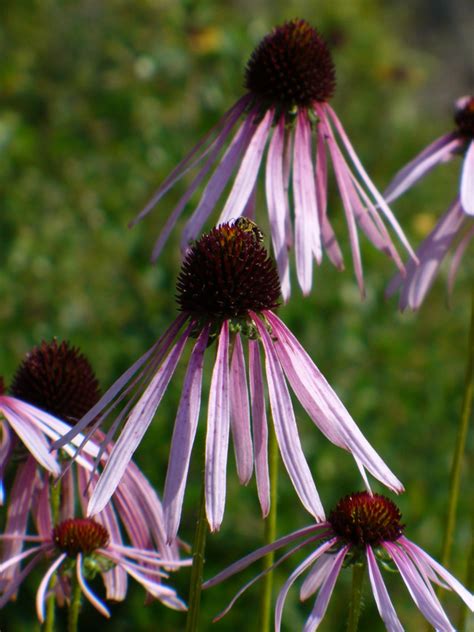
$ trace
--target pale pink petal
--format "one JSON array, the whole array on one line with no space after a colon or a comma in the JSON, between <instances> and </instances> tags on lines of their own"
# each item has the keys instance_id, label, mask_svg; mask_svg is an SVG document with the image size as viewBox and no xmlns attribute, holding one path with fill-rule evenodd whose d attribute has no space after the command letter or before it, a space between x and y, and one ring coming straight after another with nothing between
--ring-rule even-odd
<instances>
[{"instance_id":1,"label":"pale pink petal","mask_svg":"<svg viewBox=\"0 0 474 632\"><path fill-rule=\"evenodd\" d=\"M258 124L254 134L242 159L240 167L218 223L227 222L234 217L240 216L250 195L253 190L258 174L265 146L268 138L268 134L273 117L274 109L268 109L263 118Z\"/></svg>"},{"instance_id":2,"label":"pale pink petal","mask_svg":"<svg viewBox=\"0 0 474 632\"><path fill-rule=\"evenodd\" d=\"M185 344L189 336L189 327L174 346L133 409L109 457L88 505L88 515L93 515L102 510L114 492L122 477L126 468L153 418L182 353Z\"/></svg>"},{"instance_id":3,"label":"pale pink petal","mask_svg":"<svg viewBox=\"0 0 474 632\"><path fill-rule=\"evenodd\" d=\"M217 138L214 143L207 159L203 167L195 177L169 216L154 245L152 253L152 262L156 261L171 232L186 206L211 169L216 164L218 155L228 139L231 130L242 113L239 109L234 111Z\"/></svg>"},{"instance_id":4,"label":"pale pink petal","mask_svg":"<svg viewBox=\"0 0 474 632\"><path fill-rule=\"evenodd\" d=\"M468 148L464 159L461 178L460 197L462 207L466 214L474 217L474 141L471 141Z\"/></svg>"},{"instance_id":5,"label":"pale pink petal","mask_svg":"<svg viewBox=\"0 0 474 632\"><path fill-rule=\"evenodd\" d=\"M311 127L305 111L301 110L297 114L294 142L293 165L294 210L295 220L295 251L297 274L300 286L304 294L309 294L312 284L312 264L313 252L318 263L320 263L322 255L321 251L320 230L316 196L313 167L311 155Z\"/></svg>"},{"instance_id":6,"label":"pale pink petal","mask_svg":"<svg viewBox=\"0 0 474 632\"><path fill-rule=\"evenodd\" d=\"M170 608L180 611L184 611L187 609L185 603L177 596L175 591L167 586L163 585L160 581L156 581L135 570L133 566L124 560L122 560L121 563L125 570L154 597L166 604Z\"/></svg>"},{"instance_id":7,"label":"pale pink petal","mask_svg":"<svg viewBox=\"0 0 474 632\"><path fill-rule=\"evenodd\" d=\"M36 595L36 609L38 618L41 623L44 623L45 615L45 603L46 593L47 587L52 576L63 562L68 555L64 553L59 556L49 568L42 579L38 588Z\"/></svg>"},{"instance_id":8,"label":"pale pink petal","mask_svg":"<svg viewBox=\"0 0 474 632\"><path fill-rule=\"evenodd\" d=\"M209 525L211 531L217 531L220 527L224 514L226 490L226 474L230 421L229 398L229 360L228 356L229 338L229 321L224 321L219 336L218 347L215 364L213 370L209 395L205 461L205 485L206 513Z\"/></svg>"},{"instance_id":9,"label":"pale pink petal","mask_svg":"<svg viewBox=\"0 0 474 632\"><path fill-rule=\"evenodd\" d=\"M315 524L305 527L278 539L272 543L259 548L231 565L211 579L203 583L203 589L208 589L218 584L248 567L254 562L260 559L269 553L285 546L300 538L308 536L314 536L304 541L304 546L310 542L319 538L324 539L328 534L328 525L324 523L322 524Z\"/></svg>"},{"instance_id":10,"label":"pale pink petal","mask_svg":"<svg viewBox=\"0 0 474 632\"><path fill-rule=\"evenodd\" d=\"M460 242L456 247L455 251L452 258L449 270L448 281L448 293L449 297L452 294L455 280L460 263L467 247L471 241L474 236L474 226L471 226L470 230L466 233Z\"/></svg>"},{"instance_id":11,"label":"pale pink petal","mask_svg":"<svg viewBox=\"0 0 474 632\"><path fill-rule=\"evenodd\" d=\"M42 432L36 426L33 415L35 411L39 410L27 403L12 397L6 396L2 396L0 406L0 411L5 417L14 431L28 450L35 458L40 465L56 476L60 475L60 467L54 456L50 451L50 446Z\"/></svg>"},{"instance_id":12,"label":"pale pink petal","mask_svg":"<svg viewBox=\"0 0 474 632\"><path fill-rule=\"evenodd\" d=\"M409 553L414 563L419 566L420 562L424 564L443 580L448 587L458 594L460 598L464 601L472 612L474 609L474 596L450 573L428 554L413 542L402 536L398 541Z\"/></svg>"},{"instance_id":13,"label":"pale pink petal","mask_svg":"<svg viewBox=\"0 0 474 632\"><path fill-rule=\"evenodd\" d=\"M248 392L245 361L243 349L240 335L236 333L230 367L230 418L238 476L241 483L246 485L249 481L252 475L253 469L253 453L252 440L250 428L250 418Z\"/></svg>"},{"instance_id":14,"label":"pale pink petal","mask_svg":"<svg viewBox=\"0 0 474 632\"><path fill-rule=\"evenodd\" d=\"M258 343L253 340L249 340L249 365L250 387L252 414L252 423L254 444L255 466L256 479L258 496L264 519L268 514L270 507L270 487L268 457L268 427L266 413L265 397L259 347Z\"/></svg>"},{"instance_id":15,"label":"pale pink petal","mask_svg":"<svg viewBox=\"0 0 474 632\"><path fill-rule=\"evenodd\" d=\"M325 554L317 561L304 581L300 589L300 600L304 601L317 592L333 565L334 559L334 554Z\"/></svg>"},{"instance_id":16,"label":"pale pink petal","mask_svg":"<svg viewBox=\"0 0 474 632\"><path fill-rule=\"evenodd\" d=\"M384 542L383 545L388 552L395 563L406 586L412 598L420 611L435 629L441 632L455 632L455 628L450 623L427 579L426 582L423 577L411 561L405 551L395 544L388 542Z\"/></svg>"},{"instance_id":17,"label":"pale pink petal","mask_svg":"<svg viewBox=\"0 0 474 632\"><path fill-rule=\"evenodd\" d=\"M338 243L331 225L327 216L327 160L325 138L326 132L324 126L318 126L317 143L316 150L315 183L317 203L318 210L321 228L321 237L324 249L332 263L340 270L344 269L343 257Z\"/></svg>"},{"instance_id":18,"label":"pale pink petal","mask_svg":"<svg viewBox=\"0 0 474 632\"><path fill-rule=\"evenodd\" d=\"M385 201L368 176L351 144L349 139L342 125L334 111L329 104L325 103L319 107L319 111L323 112L323 116L329 125L328 118L324 115L327 111L331 119L356 170L378 207L383 212L399 239L406 249L412 258L416 261L416 256L411 247L404 233L397 220Z\"/></svg>"},{"instance_id":19,"label":"pale pink petal","mask_svg":"<svg viewBox=\"0 0 474 632\"><path fill-rule=\"evenodd\" d=\"M53 526L52 519L50 497L50 488L48 480L43 480L40 492L37 498L33 499L37 501L33 505L33 515L36 525L38 533L46 540L50 538Z\"/></svg>"},{"instance_id":20,"label":"pale pink petal","mask_svg":"<svg viewBox=\"0 0 474 632\"><path fill-rule=\"evenodd\" d=\"M450 133L439 138L432 143L399 171L394 177L384 192L384 196L387 202L391 202L399 197L425 175L434 167L453 155L457 149L461 147L462 143L461 139L455 133Z\"/></svg>"},{"instance_id":21,"label":"pale pink petal","mask_svg":"<svg viewBox=\"0 0 474 632\"><path fill-rule=\"evenodd\" d=\"M333 562L331 566L328 570L327 574L322 583L313 609L304 627L303 632L314 632L319 626L325 614L334 589L335 584L341 570L345 556L350 547L346 546L333 556Z\"/></svg>"},{"instance_id":22,"label":"pale pink petal","mask_svg":"<svg viewBox=\"0 0 474 632\"><path fill-rule=\"evenodd\" d=\"M249 96L245 95L234 104L218 122L194 147L190 152L174 169L155 192L151 199L130 224L134 225L146 216L173 185L179 180L190 170L200 163L216 144L221 145L226 138L230 130L238 119L247 106ZM212 136L215 136L206 148L194 159L195 156Z\"/></svg>"},{"instance_id":23,"label":"pale pink petal","mask_svg":"<svg viewBox=\"0 0 474 632\"><path fill-rule=\"evenodd\" d=\"M233 139L208 182L201 197L198 205L185 225L181 241L182 247L185 248L191 240L195 238L204 223L211 212L215 207L219 198L230 179L233 172L241 157L242 153L248 146L257 127L253 123L255 112L250 112L238 129Z\"/></svg>"},{"instance_id":24,"label":"pale pink petal","mask_svg":"<svg viewBox=\"0 0 474 632\"><path fill-rule=\"evenodd\" d=\"M23 545L22 537L26 532L28 518L31 506L31 501L37 482L36 472L37 464L33 456L28 456L25 462L19 465L16 473L15 478L11 492L11 499L8 506L7 519L3 534L6 535L19 536L18 538L4 541L1 550L1 560L4 561L14 557L22 551ZM19 573L20 568L19 566L6 573L2 573L1 582L10 581Z\"/></svg>"},{"instance_id":25,"label":"pale pink petal","mask_svg":"<svg viewBox=\"0 0 474 632\"><path fill-rule=\"evenodd\" d=\"M319 547L294 570L286 581L278 595L275 607L275 632L280 632L282 615L285 599L291 587L298 577L304 572L322 555L333 546L337 539L338 538L332 538Z\"/></svg>"},{"instance_id":26,"label":"pale pink petal","mask_svg":"<svg viewBox=\"0 0 474 632\"><path fill-rule=\"evenodd\" d=\"M322 121L320 123L321 132L325 137L326 143L330 152L334 172L341 197L346 218L349 234L349 238L355 275L361 292L364 293L363 274L359 242L352 201L351 192L352 184L350 179L347 174L347 166L341 155L334 138L331 128Z\"/></svg>"},{"instance_id":27,"label":"pale pink petal","mask_svg":"<svg viewBox=\"0 0 474 632\"><path fill-rule=\"evenodd\" d=\"M267 204L273 249L281 282L283 296L286 302L289 296L289 281L288 250L286 242L286 221L288 201L288 193L285 189L284 172L283 168L285 145L285 122L283 116L279 121L274 131L267 155L266 174L265 183Z\"/></svg>"},{"instance_id":28,"label":"pale pink petal","mask_svg":"<svg viewBox=\"0 0 474 632\"><path fill-rule=\"evenodd\" d=\"M14 579L2 588L2 593L0 597L0 609L6 605L10 599L14 599L17 592L21 584L24 580L40 561L44 560L45 554L51 552L53 548L48 544L39 547L35 547L19 555L13 560L13 564L17 563L21 560L34 553L36 553L35 557L31 560L29 562ZM8 568L11 564L7 563L0 566L0 568Z\"/></svg>"},{"instance_id":29,"label":"pale pink petal","mask_svg":"<svg viewBox=\"0 0 474 632\"><path fill-rule=\"evenodd\" d=\"M327 437L335 444L348 450L356 456L368 471L390 488L397 492L403 491L403 487L381 458L368 442L334 391L298 341L280 319L270 311L265 311L265 316L268 320L278 341L274 346L286 375L299 400L314 422Z\"/></svg>"},{"instance_id":30,"label":"pale pink petal","mask_svg":"<svg viewBox=\"0 0 474 632\"><path fill-rule=\"evenodd\" d=\"M304 507L318 520L325 520L324 511L308 465L302 449L292 403L279 360L272 341L265 327L256 314L249 312L259 332L265 352L265 361L267 381L270 401L276 437L282 459L297 493Z\"/></svg>"},{"instance_id":31,"label":"pale pink petal","mask_svg":"<svg viewBox=\"0 0 474 632\"><path fill-rule=\"evenodd\" d=\"M376 602L379 613L386 627L389 632L405 632L399 620L389 596L380 571L377 564L375 557L370 546L366 547L366 553L368 564L368 571L373 594Z\"/></svg>"},{"instance_id":32,"label":"pale pink petal","mask_svg":"<svg viewBox=\"0 0 474 632\"><path fill-rule=\"evenodd\" d=\"M465 217L458 198L440 219L434 228L418 249L417 254L419 261L418 266L412 261L407 262L405 279L398 275L394 276L387 289L386 293L389 297L401 287L401 293L399 305L402 311L408 307L414 310L419 308L432 284L443 259L465 220Z\"/></svg>"},{"instance_id":33,"label":"pale pink petal","mask_svg":"<svg viewBox=\"0 0 474 632\"><path fill-rule=\"evenodd\" d=\"M200 334L189 361L173 432L163 498L163 510L167 541L170 542L175 539L179 526L185 489L192 449L197 428L201 402L201 394L204 354L208 341L209 327L205 327Z\"/></svg>"},{"instance_id":34,"label":"pale pink petal","mask_svg":"<svg viewBox=\"0 0 474 632\"><path fill-rule=\"evenodd\" d=\"M76 577L82 592L86 598L94 607L100 613L107 618L110 618L110 612L102 601L94 594L85 581L82 572L82 555L78 554L76 562Z\"/></svg>"},{"instance_id":35,"label":"pale pink petal","mask_svg":"<svg viewBox=\"0 0 474 632\"><path fill-rule=\"evenodd\" d=\"M316 538L310 538L300 543L288 551L275 562L265 569L239 589L239 590L234 596L225 609L216 616L213 620L213 622L217 622L229 612L236 602L244 592L267 574L272 572L285 561L302 549L310 545L318 539ZM203 587L208 588L207 584Z\"/></svg>"}]
</instances>

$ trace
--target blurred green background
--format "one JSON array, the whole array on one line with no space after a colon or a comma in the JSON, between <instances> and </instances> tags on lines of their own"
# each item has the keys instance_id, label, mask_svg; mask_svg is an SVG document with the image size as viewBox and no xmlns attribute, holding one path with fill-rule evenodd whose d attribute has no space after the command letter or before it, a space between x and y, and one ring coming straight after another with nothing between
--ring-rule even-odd
<instances>
[{"instance_id":1,"label":"blurred green background","mask_svg":"<svg viewBox=\"0 0 474 632\"><path fill-rule=\"evenodd\" d=\"M24 354L36 343L56 336L80 347L91 360L104 389L152 343L175 316L174 285L179 263L176 231L155 267L148 260L158 229L187 185L181 181L146 220L131 230L126 227L162 179L242 93L243 69L252 50L271 27L293 17L303 17L318 27L333 48L339 86L332 102L373 180L382 190L396 171L430 141L452 128L452 101L473 89L472 10L468 2L391 2L372 0L329 0L284 2L280 0L188 1L4 0L0 9L0 329L0 371L8 383ZM291 301L279 314L302 341L372 443L403 481L408 492L398 499L407 526L406 534L437 558L440 554L451 457L462 398L472 268L465 257L450 309L447 304L444 280L439 279L419 314L398 314L396 302L384 300L384 288L395 270L370 244L362 243L367 295L361 303L346 248L346 272L338 273L326 262L316 271L313 295L304 300L295 284ZM263 530L253 481L245 490L238 485L232 456L229 465L227 510L221 532L208 538L206 578L262 543ZM435 171L393 207L413 244L418 244L456 193L460 164L457 160ZM299 423L306 453L327 510L342 496L362 486L352 459L323 438L300 409ZM143 608L143 590L131 582L126 602L112 607L113 618L106 622L87 604L81 619L81 630L183 630L184 618L157 603ZM177 376L135 458L161 492L183 371ZM251 620L258 602L258 587L246 594L228 616L215 625L210 622L253 571L204 594L202 608L202 631L258 630ZM0 614L1 627L7 631L37 628L34 610L35 577ZM451 569L462 580L470 541L470 492L465 475ZM279 536L310 523L282 470L279 504ZM205 423L201 424L185 505L182 538L192 543ZM388 577L389 590L406 630L421 630L422 622L399 576ZM347 571L339 581L321 630L344 630L350 575ZM283 630L300 630L312 604L300 604L294 589L287 600ZM360 630L383 630L372 596L367 591ZM330 208L342 244L347 245L342 209L332 184ZM279 568L275 579L278 587L296 565L295 559ZM182 596L187 597L188 570L173 577ZM458 603L448 596L447 609L455 618Z\"/></svg>"}]
</instances>

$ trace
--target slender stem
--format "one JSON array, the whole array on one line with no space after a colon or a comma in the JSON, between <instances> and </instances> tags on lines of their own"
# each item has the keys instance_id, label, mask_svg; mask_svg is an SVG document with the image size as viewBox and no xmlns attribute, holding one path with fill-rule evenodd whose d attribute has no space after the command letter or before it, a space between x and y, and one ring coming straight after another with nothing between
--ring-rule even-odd
<instances>
[{"instance_id":1,"label":"slender stem","mask_svg":"<svg viewBox=\"0 0 474 632\"><path fill-rule=\"evenodd\" d=\"M363 563L355 563L352 567L352 585L350 605L347 627L347 632L357 632L361 609L363 583L365 570L365 562Z\"/></svg>"},{"instance_id":2,"label":"slender stem","mask_svg":"<svg viewBox=\"0 0 474 632\"><path fill-rule=\"evenodd\" d=\"M472 412L474 388L474 287L471 292L471 316L468 346L467 351L468 355L465 379L465 385L462 406L460 421L454 452L451 471L446 526L444 536L441 562L445 567L449 566L450 557L454 534L460 487L461 473L464 453L469 424Z\"/></svg>"},{"instance_id":3,"label":"slender stem","mask_svg":"<svg viewBox=\"0 0 474 632\"><path fill-rule=\"evenodd\" d=\"M205 550L207 529L207 523L205 505L205 488L203 479L201 490L201 494L199 510L196 526L195 536L193 550L193 562L191 572L187 619L186 624L186 632L197 632L198 628L203 576L203 571Z\"/></svg>"},{"instance_id":4,"label":"slender stem","mask_svg":"<svg viewBox=\"0 0 474 632\"><path fill-rule=\"evenodd\" d=\"M81 589L75 572L73 572L71 580L71 600L69 608L68 617L68 632L77 632L78 628L78 623L81 606Z\"/></svg>"},{"instance_id":5,"label":"slender stem","mask_svg":"<svg viewBox=\"0 0 474 632\"><path fill-rule=\"evenodd\" d=\"M472 592L474 585L474 511L472 516L471 537L471 545L470 554L467 562L466 577L464 584L468 590ZM467 623L470 612L467 605L463 602L459 616L457 629L461 632L467 629Z\"/></svg>"},{"instance_id":6,"label":"slender stem","mask_svg":"<svg viewBox=\"0 0 474 632\"><path fill-rule=\"evenodd\" d=\"M55 587L57 578L55 573L50 580L49 589L49 594L46 601L46 614L43 632L53 632L55 627ZM53 525L56 525L59 520L60 501L61 493L61 478L56 481L52 480L50 486L50 494L51 512Z\"/></svg>"},{"instance_id":7,"label":"slender stem","mask_svg":"<svg viewBox=\"0 0 474 632\"><path fill-rule=\"evenodd\" d=\"M271 544L276 538L278 483L278 447L273 427L271 427L269 433L269 467L270 489L270 511L265 520L264 527L264 544ZM264 577L261 591L259 632L270 632L271 628L272 612L273 573L269 572ZM263 570L269 568L274 562L275 553L271 552L264 557L263 562Z\"/></svg>"}]
</instances>

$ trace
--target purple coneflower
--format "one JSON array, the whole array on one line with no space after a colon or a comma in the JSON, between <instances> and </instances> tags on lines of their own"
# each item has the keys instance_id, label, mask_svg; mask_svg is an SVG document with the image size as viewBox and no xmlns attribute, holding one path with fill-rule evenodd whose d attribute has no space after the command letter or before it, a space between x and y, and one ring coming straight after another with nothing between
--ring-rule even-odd
<instances>
[{"instance_id":1,"label":"purple coneflower","mask_svg":"<svg viewBox=\"0 0 474 632\"><path fill-rule=\"evenodd\" d=\"M15 397L8 397L11 406L20 412L19 419L24 419L24 411L31 409L44 422L39 431L45 431L45 453L57 465L53 474L56 478L62 473L61 481L57 483L60 494L57 519L65 519L74 517L77 503L75 489L79 490L79 501L84 508L92 490L87 481L94 469L93 463L98 454L98 446L91 440L77 460L77 467L71 469L67 454L58 455L49 452L51 439L58 439L71 429L71 425L60 420L67 420L73 424L83 416L100 398L99 384L88 359L75 347L64 341L60 343L54 339L50 342L44 341L29 352L15 373L10 390ZM142 549L156 547L163 557L177 556L177 544L167 545L161 503L153 487L135 464L130 462L111 502L102 510L105 524L115 535L115 543L121 543L121 527L123 527L132 545ZM19 553L22 548L21 536L25 534L35 498L43 487L55 483L49 479L50 470L42 470L43 463L33 455L16 448L13 459L0 454L0 463L3 471L11 461L10 471L15 469L13 482L9 494L6 524L4 534L8 537L3 546L0 561L8 559ZM114 571L115 579L116 594L121 594L126 587L125 574ZM15 566L2 577L2 584L13 580ZM104 436L98 432L93 439L101 441ZM79 435L74 440L78 446L83 439ZM70 445L69 456L76 451ZM103 453L101 460L105 462L107 454Z\"/></svg>"},{"instance_id":2,"label":"purple coneflower","mask_svg":"<svg viewBox=\"0 0 474 632\"><path fill-rule=\"evenodd\" d=\"M198 205L184 228L182 243L184 249L195 239L236 171L232 187L218 222L226 222L243 214L253 216L257 178L267 143L265 186L272 241L285 301L290 295L288 251L294 242L298 281L305 295L311 291L313 258L321 264L323 248L336 268L343 269L343 258L327 212L328 153L345 210L355 272L359 286L363 293L363 276L357 224L374 245L393 259L402 272L403 266L380 215L382 213L408 251L412 252L400 226L384 200L367 175L356 154L338 117L328 102L334 94L336 84L334 64L328 47L317 31L304 20L295 19L276 28L262 40L252 54L246 68L245 81L246 92L211 131L170 174L135 221L145 217L169 189L188 171L203 163L189 188L169 217L154 247L153 259L157 258L172 229L192 196L212 170ZM291 211L288 192L291 184L294 205ZM237 124L237 129L231 139L231 132Z\"/></svg>"},{"instance_id":3,"label":"purple coneflower","mask_svg":"<svg viewBox=\"0 0 474 632\"><path fill-rule=\"evenodd\" d=\"M88 435L123 401L127 402L107 433L106 440L112 437L125 417L126 422L120 436L111 452L89 504L89 516L100 511L113 493L152 419L174 373L187 342L195 340L189 361L175 423L163 498L164 515L168 537L174 539L179 525L186 481L200 410L204 356L211 356L214 362L208 402L205 460L205 487L207 519L212 530L218 530L223 518L226 489L226 471L229 435L232 431L239 480L245 485L250 480L254 466L260 503L264 516L269 512L269 487L265 391L260 352L264 351L266 380L276 437L282 459L297 493L306 509L318 520L324 519L324 513L301 445L287 382L316 425L335 444L352 453L363 475L365 468L394 491L402 491L401 484L366 440L337 396L300 344L274 312L280 298L280 284L275 264L268 256L257 227L251 222L241 220L214 228L188 249L177 283L177 299L181 313L162 337L121 377L79 423L56 444L61 444L93 423ZM243 343L248 342L247 359Z\"/></svg>"},{"instance_id":4,"label":"purple coneflower","mask_svg":"<svg viewBox=\"0 0 474 632\"><path fill-rule=\"evenodd\" d=\"M389 296L401 289L400 307L403 311L407 307L418 310L434 280L442 261L452 245L456 242L448 279L448 291L451 293L458 268L463 255L474 234L474 225L472 221L474 214L474 96L466 96L457 100L455 110L456 130L437 139L397 174L385 193L387 200L391 201L398 197L438 164L451 160L455 155L463 155L463 161L459 194L417 251L419 266L410 260L407 264L405 278L398 275L391 282L387 290Z\"/></svg>"},{"instance_id":5,"label":"purple coneflower","mask_svg":"<svg viewBox=\"0 0 474 632\"><path fill-rule=\"evenodd\" d=\"M75 574L82 592L97 610L107 618L111 615L103 602L94 594L86 583L86 579L93 579L97 574L101 575L107 590L107 598L116 601L125 598L125 593L109 582L113 569L118 569L122 574L129 575L144 586L147 593L173 609L185 610L186 606L178 597L175 591L162 583L162 579L168 576L163 569L177 568L190 564L189 560L163 559L158 552L121 545L114 542L109 531L103 524L89 518L73 518L62 521L53 528L48 503L41 503L38 519L38 536L21 536L21 541L35 543L33 547L0 563L0 576L13 567L18 569L15 581L9 583L7 589L0 598L0 608L5 606L27 575L43 560L54 558L38 587L36 598L36 609L39 620L43 623L45 616L45 601L48 587L54 574L58 575L60 581L56 587L68 601L71 596L71 583ZM19 568L22 561L32 557L29 562L20 572ZM9 536L0 536L4 540Z\"/></svg>"},{"instance_id":6,"label":"purple coneflower","mask_svg":"<svg viewBox=\"0 0 474 632\"><path fill-rule=\"evenodd\" d=\"M279 632L284 604L288 591L300 575L309 570L300 590L300 600L305 600L318 593L313 609L304 627L304 632L310 632L317 629L324 616L338 576L344 566L356 564L367 565L372 591L381 617L390 632L403 632L403 628L392 604L382 577L378 562L384 567L391 559L398 570L415 604L427 620L438 630L444 632L455 632L433 590L431 582L455 591L472 611L474 607L473 596L447 571L419 547L404 536L400 511L392 501L382 495L360 492L343 497L330 514L327 521L301 529L257 550L234 564L204 584L203 588L210 588L245 568L268 553L297 542L293 548L282 556L271 568L276 566L304 547L310 547L313 551L292 573L279 593L275 609L275 631ZM267 569L242 588L219 618L228 612L240 595L250 586L271 569Z\"/></svg>"}]
</instances>

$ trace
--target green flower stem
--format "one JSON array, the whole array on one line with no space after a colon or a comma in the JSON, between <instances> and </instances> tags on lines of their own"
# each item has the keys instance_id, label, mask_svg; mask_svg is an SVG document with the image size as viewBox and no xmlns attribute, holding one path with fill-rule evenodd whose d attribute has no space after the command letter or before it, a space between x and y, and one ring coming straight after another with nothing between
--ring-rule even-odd
<instances>
[{"instance_id":1,"label":"green flower stem","mask_svg":"<svg viewBox=\"0 0 474 632\"><path fill-rule=\"evenodd\" d=\"M198 628L202 586L205 549L207 529L207 523L205 505L205 493L204 478L203 478L198 518L197 519L194 544L193 549L193 560L191 572L190 587L188 603L188 610L186 624L186 632L197 632Z\"/></svg>"},{"instance_id":2,"label":"green flower stem","mask_svg":"<svg viewBox=\"0 0 474 632\"><path fill-rule=\"evenodd\" d=\"M462 406L460 421L454 452L451 471L447 517L442 550L441 562L443 566L448 567L449 565L454 534L458 502L460 489L461 473L469 424L472 413L474 388L474 288L472 288L471 295L471 316L469 336L467 351L468 355L465 379L465 385Z\"/></svg>"},{"instance_id":3,"label":"green flower stem","mask_svg":"<svg viewBox=\"0 0 474 632\"><path fill-rule=\"evenodd\" d=\"M357 563L352 566L352 585L350 605L347 627L347 632L357 632L361 609L362 593L363 583L365 571L365 561L362 563Z\"/></svg>"},{"instance_id":4,"label":"green flower stem","mask_svg":"<svg viewBox=\"0 0 474 632\"><path fill-rule=\"evenodd\" d=\"M269 430L269 468L270 490L270 511L264 523L264 544L271 544L276 538L277 511L278 459L278 448L273 426ZM264 577L261 591L259 632L271 632L272 610L273 572L269 572ZM264 557L263 562L263 570L269 568L274 562L275 552L271 552Z\"/></svg>"},{"instance_id":5,"label":"green flower stem","mask_svg":"<svg viewBox=\"0 0 474 632\"><path fill-rule=\"evenodd\" d=\"M53 632L55 627L55 593L54 589L57 581L55 573L50 580L49 589L49 594L46 601L46 614L43 632ZM59 520L60 501L61 491L61 478L56 481L52 481L50 487L50 496L52 520L54 526Z\"/></svg>"},{"instance_id":6,"label":"green flower stem","mask_svg":"<svg viewBox=\"0 0 474 632\"><path fill-rule=\"evenodd\" d=\"M467 563L466 576L464 584L468 590L473 591L474 585L474 511L472 515L471 534L471 547L469 557ZM472 616L467 605L463 601L459 616L457 629L461 632L467 630L468 618Z\"/></svg>"},{"instance_id":7,"label":"green flower stem","mask_svg":"<svg viewBox=\"0 0 474 632\"><path fill-rule=\"evenodd\" d=\"M74 567L74 572L71 579L71 599L69 607L68 618L68 632L78 632L78 623L81 606L81 590L76 574L76 570Z\"/></svg>"}]
</instances>

